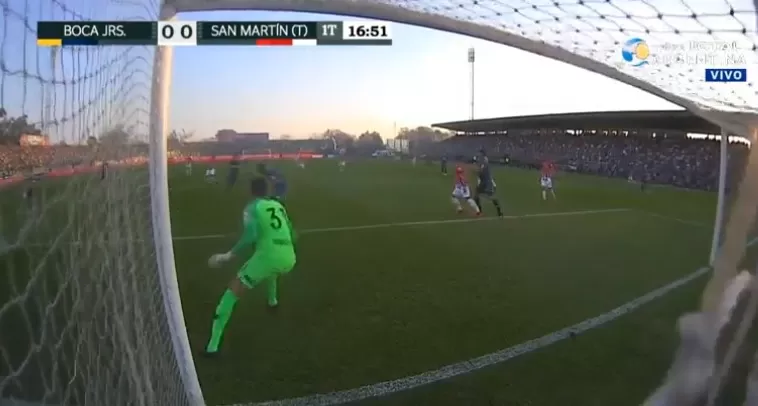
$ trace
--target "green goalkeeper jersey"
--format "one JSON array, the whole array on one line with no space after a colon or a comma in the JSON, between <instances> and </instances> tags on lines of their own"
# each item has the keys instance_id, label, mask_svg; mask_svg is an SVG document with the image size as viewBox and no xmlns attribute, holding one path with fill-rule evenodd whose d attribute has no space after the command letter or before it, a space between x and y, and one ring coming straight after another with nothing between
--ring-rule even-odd
<instances>
[{"instance_id":1,"label":"green goalkeeper jersey","mask_svg":"<svg viewBox=\"0 0 758 406\"><path fill-rule=\"evenodd\" d=\"M264 198L259 198L246 205L243 214L243 232L242 236L232 249L233 253L238 254L247 247L255 246L256 254L294 255L294 246L295 234L294 229L286 211L282 204L276 200Z\"/></svg>"}]
</instances>

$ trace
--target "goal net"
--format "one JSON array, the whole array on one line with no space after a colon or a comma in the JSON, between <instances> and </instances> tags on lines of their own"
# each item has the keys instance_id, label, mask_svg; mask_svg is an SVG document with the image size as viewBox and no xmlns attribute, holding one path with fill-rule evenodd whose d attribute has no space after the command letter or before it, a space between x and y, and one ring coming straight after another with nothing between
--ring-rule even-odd
<instances>
[{"instance_id":1,"label":"goal net","mask_svg":"<svg viewBox=\"0 0 758 406\"><path fill-rule=\"evenodd\" d=\"M173 348L162 295L152 228L150 182L146 167L153 47L102 47L47 48L36 46L37 20L156 20L157 4L150 0L127 2L115 0L11 0L0 3L3 13L0 23L0 247L0 404L15 401L49 405L174 405L188 404Z\"/></svg>"},{"instance_id":2,"label":"goal net","mask_svg":"<svg viewBox=\"0 0 758 406\"><path fill-rule=\"evenodd\" d=\"M758 90L755 79L758 69L757 3L750 0L704 1L698 0L679 0L651 2L618 0L606 1L495 1L433 1L387 0L379 2L417 12L416 21L433 20L428 14L452 18L454 22L439 21L437 27L475 34L590 69L643 89L688 109L722 127L725 134L741 136L755 142L758 135ZM726 404L758 404L758 355L756 351L758 300L758 278L751 278L755 264L756 214L758 206L758 153L736 144L723 146L724 153L716 154L712 142L709 151L697 157L681 157L692 172L697 172L698 158L725 159L722 168L727 175L720 182L714 177L711 186L723 196L715 224L714 247L719 248L713 262L714 270L707 285L699 311L682 316L678 324L681 342L670 370L662 384L645 403L651 406L677 405L682 406ZM743 83L713 83L708 80L706 68L739 68L747 76ZM473 28L459 22L476 24L485 29Z\"/></svg>"},{"instance_id":3,"label":"goal net","mask_svg":"<svg viewBox=\"0 0 758 406\"><path fill-rule=\"evenodd\" d=\"M518 37L512 38L496 34L491 35L509 41L515 46L585 67L596 67L595 62L603 66L603 73L610 74L616 71L655 87L662 92L681 97L705 107L731 111L756 111L758 104L755 75L758 59L756 52L756 15L753 0L668 0L664 1L604 0L485 0L473 1L451 0L381 0L377 2L427 14L447 17L459 21L474 24ZM749 68L747 85L725 86L720 83L704 83L704 68ZM446 24L461 31L469 31L461 25ZM628 51L628 60L621 52ZM522 37L535 42L523 42Z\"/></svg>"},{"instance_id":4,"label":"goal net","mask_svg":"<svg viewBox=\"0 0 758 406\"><path fill-rule=\"evenodd\" d=\"M149 135L169 102L151 108L154 50L148 47L113 47L45 48L36 46L36 20L155 20L159 13L158 0L76 0L5 0L0 28L0 259L0 402L11 399L42 404L93 405L179 405L192 403L185 378L195 372L182 357L181 336L171 322L171 308L178 300L167 296L172 252L155 234L170 232L151 207L161 186L153 168L147 169ZM602 73L670 100L724 127L727 132L754 140L758 110L756 8L751 0L554 0L179 0L172 3L178 11L245 8L350 14L426 26L496 41ZM650 404L695 405L727 383L734 358L751 360L742 370L751 371L753 358L734 356L746 330L757 306L744 294L753 281L746 277L733 282L738 269L756 264L743 261L752 238L757 236L755 213L758 202L758 155L754 150L730 148L723 225L717 227L721 252L699 313L683 317L683 336L695 330L695 350L683 345L669 376ZM705 68L745 68L745 83L713 83L705 81ZM716 316L727 290L742 298L739 306L727 306L725 321ZM609 98L596 88L587 92ZM747 372L732 382L746 382ZM103 162L110 163L103 180Z\"/></svg>"},{"instance_id":5,"label":"goal net","mask_svg":"<svg viewBox=\"0 0 758 406\"><path fill-rule=\"evenodd\" d=\"M673 102L722 127L724 133L755 141L758 137L758 89L755 78L758 73L757 1L749 0L669 0L665 1L597 0L548 1L536 0L378 0L371 2L342 1L322 2L312 10L329 7L382 18L467 34L509 45L576 65L622 81ZM758 206L758 150L732 145L724 147L725 154L718 154L712 143L694 157L681 156L680 163L697 173L698 159L724 159L725 178L718 189L719 178L710 178L710 186L723 197L715 225L714 253L713 268L699 311L685 315L678 321L682 340L668 376L646 403L651 406L677 405L758 404L758 355L755 351L758 334L758 323L754 323L758 309L758 278L750 277L757 264L754 245L758 232L756 217ZM738 69L745 76L742 83L713 83L705 69ZM255 2L284 9L303 2L285 1L276 6L270 1L260 0ZM601 97L614 97L592 89L587 90ZM703 259L707 258L707 247L703 247ZM751 270L738 275L743 267Z\"/></svg>"}]
</instances>

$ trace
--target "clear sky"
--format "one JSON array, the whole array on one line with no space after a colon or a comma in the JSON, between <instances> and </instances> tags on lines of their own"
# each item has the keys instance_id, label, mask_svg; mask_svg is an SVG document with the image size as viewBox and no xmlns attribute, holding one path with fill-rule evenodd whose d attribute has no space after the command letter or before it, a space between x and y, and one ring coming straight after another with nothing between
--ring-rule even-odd
<instances>
[{"instance_id":1,"label":"clear sky","mask_svg":"<svg viewBox=\"0 0 758 406\"><path fill-rule=\"evenodd\" d=\"M393 47L183 47L175 50L172 102L172 125L210 137L220 128L230 128L242 132L269 132L275 136L283 134L301 138L332 127L356 134L368 130L377 130L385 137L392 134L394 127L427 125L437 122L468 119L470 100L470 67L466 60L468 47L476 48L475 79L475 118L517 115L588 111L677 109L674 105L656 97L605 77L558 62L500 45L453 34L410 26L393 24ZM181 14L182 20L342 20L346 18L309 14L237 11Z\"/></svg>"},{"instance_id":2,"label":"clear sky","mask_svg":"<svg viewBox=\"0 0 758 406\"><path fill-rule=\"evenodd\" d=\"M228 128L243 132L268 132L275 136L306 137L329 128L355 133L375 129L385 138L393 136L393 129L468 119L470 99L470 67L466 60L468 47L476 48L475 81L475 118L519 115L590 111L671 109L676 107L656 97L610 79L558 62L496 44L423 28L392 24L394 45L390 47L179 47L175 49L171 109L171 127L195 133L197 138L211 138L218 129ZM149 91L149 49L130 51L120 47L64 49L58 53L54 79L64 83L52 88L45 84L53 80L49 49L36 47L34 31L24 26L23 14L31 21L73 19L50 1L9 0L11 15L3 20L6 26L0 34L4 67L1 73L0 102L12 115L27 114L36 122L45 114L44 104L45 92L54 95L52 116L70 118L58 133L83 134L94 115L112 100L122 103L125 90L109 84L107 78L122 75L123 63L118 63L93 80L90 75L100 71L104 62L118 57L145 64L136 80L140 85L127 91L146 95ZM180 14L182 20L343 20L347 18L297 13L253 12L236 11ZM122 12L111 7L105 16L93 0L69 0L68 6L81 3L86 18L102 20ZM147 111L147 98L130 95L129 100ZM103 128L110 124L101 122L96 127ZM78 113L86 105L86 114Z\"/></svg>"}]
</instances>

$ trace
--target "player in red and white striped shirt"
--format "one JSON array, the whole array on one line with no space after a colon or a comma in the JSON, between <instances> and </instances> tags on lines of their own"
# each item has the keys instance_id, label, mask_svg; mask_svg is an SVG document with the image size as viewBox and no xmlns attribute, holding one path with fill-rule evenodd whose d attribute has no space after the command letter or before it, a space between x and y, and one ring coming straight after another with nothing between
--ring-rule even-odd
<instances>
[{"instance_id":1,"label":"player in red and white striped shirt","mask_svg":"<svg viewBox=\"0 0 758 406\"><path fill-rule=\"evenodd\" d=\"M540 183L542 191L542 196L543 200L547 200L548 191L555 201L556 197L554 190L553 180L553 176L555 173L555 165L551 160L547 160L542 163L541 176Z\"/></svg>"},{"instance_id":2,"label":"player in red and white striped shirt","mask_svg":"<svg viewBox=\"0 0 758 406\"><path fill-rule=\"evenodd\" d=\"M462 213L463 209L461 203L462 199L466 201L477 216L481 214L479 207L471 196L470 190L464 169L460 166L456 166L456 172L454 188L452 194L452 201L458 213Z\"/></svg>"}]
</instances>

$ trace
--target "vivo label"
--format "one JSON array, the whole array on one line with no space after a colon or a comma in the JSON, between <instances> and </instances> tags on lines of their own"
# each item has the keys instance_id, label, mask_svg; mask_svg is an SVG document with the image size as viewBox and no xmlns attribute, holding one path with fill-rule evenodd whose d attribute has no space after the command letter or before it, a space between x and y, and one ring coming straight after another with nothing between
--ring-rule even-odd
<instances>
[{"instance_id":1,"label":"vivo label","mask_svg":"<svg viewBox=\"0 0 758 406\"><path fill-rule=\"evenodd\" d=\"M747 69L723 68L706 68L705 71L705 82L747 82Z\"/></svg>"}]
</instances>

